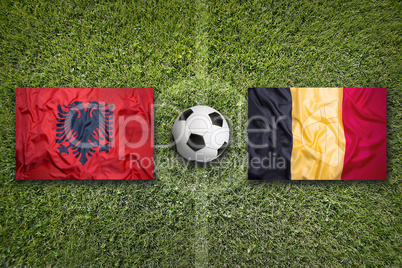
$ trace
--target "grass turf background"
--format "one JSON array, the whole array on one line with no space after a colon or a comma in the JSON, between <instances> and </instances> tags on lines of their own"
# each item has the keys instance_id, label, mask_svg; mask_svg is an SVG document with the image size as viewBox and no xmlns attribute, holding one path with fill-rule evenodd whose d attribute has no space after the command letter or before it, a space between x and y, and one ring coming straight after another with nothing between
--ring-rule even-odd
<instances>
[{"instance_id":1,"label":"grass turf background","mask_svg":"<svg viewBox=\"0 0 402 268\"><path fill-rule=\"evenodd\" d=\"M210 266L385 266L401 267L402 263L401 176L401 21L402 5L400 1L220 1L190 1L168 0L161 3L157 1L112 2L100 1L0 1L0 150L0 264L7 266ZM388 87L388 182L275 182L263 183L247 181L245 161L247 153L246 125L247 117L247 88L253 86L313 86ZM15 87L154 87L155 101L155 156L156 178L149 182L103 181L15 181L15 111ZM171 127L180 110L199 104L209 105L218 109L230 121L233 140L220 162L204 167L188 165L175 152L174 147L162 146L171 142Z\"/></svg>"}]
</instances>

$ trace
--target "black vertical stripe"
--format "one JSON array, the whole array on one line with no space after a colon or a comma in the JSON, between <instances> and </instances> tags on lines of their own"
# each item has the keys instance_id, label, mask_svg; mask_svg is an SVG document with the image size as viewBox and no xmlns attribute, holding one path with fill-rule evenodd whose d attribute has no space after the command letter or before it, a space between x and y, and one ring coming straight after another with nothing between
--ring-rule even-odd
<instances>
[{"instance_id":1,"label":"black vertical stripe","mask_svg":"<svg viewBox=\"0 0 402 268\"><path fill-rule=\"evenodd\" d=\"M251 180L291 180L291 171L290 163L293 144L292 129L292 98L290 88L249 88L248 93L248 168L248 178Z\"/></svg>"}]
</instances>

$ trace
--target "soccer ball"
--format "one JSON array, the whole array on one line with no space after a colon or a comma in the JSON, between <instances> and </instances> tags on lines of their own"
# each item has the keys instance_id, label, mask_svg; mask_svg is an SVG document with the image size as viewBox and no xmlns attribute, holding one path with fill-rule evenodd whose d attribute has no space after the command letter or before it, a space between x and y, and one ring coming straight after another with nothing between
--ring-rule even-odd
<instances>
[{"instance_id":1,"label":"soccer ball","mask_svg":"<svg viewBox=\"0 0 402 268\"><path fill-rule=\"evenodd\" d=\"M184 111L175 121L172 132L174 141L178 152L187 160L201 162L208 162L213 160L220 156L228 145L229 141L229 128L227 123L223 116L219 112L212 108L207 106L194 106Z\"/></svg>"}]
</instances>

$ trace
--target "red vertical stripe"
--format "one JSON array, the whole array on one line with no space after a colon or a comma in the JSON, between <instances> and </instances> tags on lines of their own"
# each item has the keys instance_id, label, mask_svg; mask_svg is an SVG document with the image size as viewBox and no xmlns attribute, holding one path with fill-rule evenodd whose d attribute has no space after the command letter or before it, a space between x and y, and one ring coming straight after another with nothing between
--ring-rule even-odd
<instances>
[{"instance_id":1,"label":"red vertical stripe","mask_svg":"<svg viewBox=\"0 0 402 268\"><path fill-rule=\"evenodd\" d=\"M386 180L386 88L343 88L343 102L342 113L345 137L346 141L346 148L343 171L341 180Z\"/></svg>"}]
</instances>

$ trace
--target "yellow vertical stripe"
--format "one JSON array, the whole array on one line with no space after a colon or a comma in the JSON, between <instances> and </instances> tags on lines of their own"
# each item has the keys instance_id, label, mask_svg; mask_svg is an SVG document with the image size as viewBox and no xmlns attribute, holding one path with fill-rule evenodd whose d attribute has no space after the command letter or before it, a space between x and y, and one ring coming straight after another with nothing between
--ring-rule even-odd
<instances>
[{"instance_id":1,"label":"yellow vertical stripe","mask_svg":"<svg viewBox=\"0 0 402 268\"><path fill-rule=\"evenodd\" d=\"M345 138L342 120L342 110L343 88L291 88L292 102L292 121L293 147L291 159L291 176L292 180L340 180L342 174L345 151Z\"/></svg>"}]
</instances>

